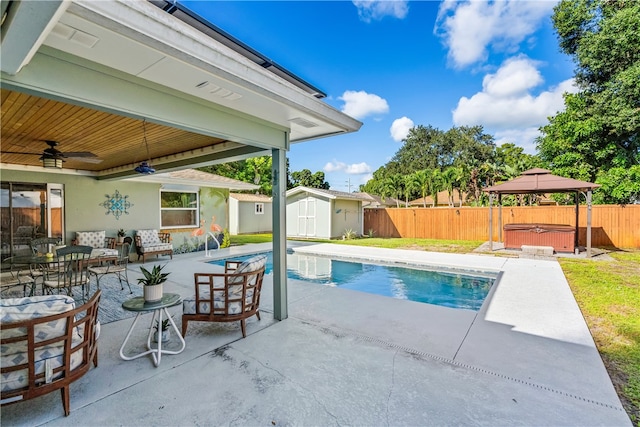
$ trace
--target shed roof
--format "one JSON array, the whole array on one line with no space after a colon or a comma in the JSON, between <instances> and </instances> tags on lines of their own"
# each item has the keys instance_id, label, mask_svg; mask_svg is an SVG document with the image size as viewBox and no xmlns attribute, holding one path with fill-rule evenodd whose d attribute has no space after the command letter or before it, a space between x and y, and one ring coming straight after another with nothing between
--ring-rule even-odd
<instances>
[{"instance_id":1,"label":"shed roof","mask_svg":"<svg viewBox=\"0 0 640 427\"><path fill-rule=\"evenodd\" d=\"M261 194L254 194L234 193L230 193L229 196L239 201L250 202L272 203L272 198L269 196Z\"/></svg>"},{"instance_id":2,"label":"shed roof","mask_svg":"<svg viewBox=\"0 0 640 427\"><path fill-rule=\"evenodd\" d=\"M326 197L330 199L353 200L366 201L370 199L362 196L357 193L350 193L338 191L306 187L302 186L298 186L291 189L286 192L287 197L298 193L305 192L319 196Z\"/></svg>"},{"instance_id":3,"label":"shed roof","mask_svg":"<svg viewBox=\"0 0 640 427\"><path fill-rule=\"evenodd\" d=\"M523 172L521 176L505 183L489 187L484 189L485 192L501 194L551 193L558 192L583 191L590 190L600 187L600 185L592 183L554 175L549 170L536 168Z\"/></svg>"}]
</instances>

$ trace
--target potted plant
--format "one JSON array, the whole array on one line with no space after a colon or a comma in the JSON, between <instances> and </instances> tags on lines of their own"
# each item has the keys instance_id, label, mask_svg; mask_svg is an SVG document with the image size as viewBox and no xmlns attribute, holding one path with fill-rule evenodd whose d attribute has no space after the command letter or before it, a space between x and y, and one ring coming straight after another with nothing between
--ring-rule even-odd
<instances>
[{"instance_id":1,"label":"potted plant","mask_svg":"<svg viewBox=\"0 0 640 427\"><path fill-rule=\"evenodd\" d=\"M117 239L118 243L123 243L125 235L126 235L126 231L123 229L119 229L117 232Z\"/></svg>"},{"instance_id":2,"label":"potted plant","mask_svg":"<svg viewBox=\"0 0 640 427\"><path fill-rule=\"evenodd\" d=\"M170 329L169 331L170 322L169 318L162 320L160 325L157 319L154 328L155 329L154 336L154 342L158 342L159 337L162 343L168 342L170 339Z\"/></svg>"},{"instance_id":3,"label":"potted plant","mask_svg":"<svg viewBox=\"0 0 640 427\"><path fill-rule=\"evenodd\" d=\"M162 270L166 265L161 266L157 265L150 271L141 266L140 269L144 277L138 279L138 283L143 285L144 299L146 303L154 303L158 302L162 299L163 291L163 284L167 279L169 273L163 273Z\"/></svg>"}]
</instances>

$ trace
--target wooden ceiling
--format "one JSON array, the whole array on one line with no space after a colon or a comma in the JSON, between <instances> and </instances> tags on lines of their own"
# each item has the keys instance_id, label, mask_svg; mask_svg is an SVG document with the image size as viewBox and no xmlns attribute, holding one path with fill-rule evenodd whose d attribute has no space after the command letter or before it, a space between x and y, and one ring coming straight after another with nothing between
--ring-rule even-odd
<instances>
[{"instance_id":1,"label":"wooden ceiling","mask_svg":"<svg viewBox=\"0 0 640 427\"><path fill-rule=\"evenodd\" d=\"M93 152L101 162L91 163L77 159L66 159L62 168L92 171L100 171L124 165L135 165L144 160L157 158L178 153L210 146L223 142L224 140L152 123L146 122L146 138L149 149L149 157L144 143L143 120L126 117L8 90L0 89L1 107L0 114L1 126L0 163L41 166L40 155L48 146L44 141L49 140L58 142L57 149L63 152ZM7 152L17 152L26 154L11 154Z\"/></svg>"}]
</instances>

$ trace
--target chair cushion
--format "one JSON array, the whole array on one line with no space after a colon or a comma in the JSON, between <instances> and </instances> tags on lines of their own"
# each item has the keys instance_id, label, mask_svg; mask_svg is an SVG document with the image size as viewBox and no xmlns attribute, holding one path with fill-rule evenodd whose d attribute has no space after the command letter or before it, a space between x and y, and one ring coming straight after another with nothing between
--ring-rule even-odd
<instances>
[{"instance_id":1,"label":"chair cushion","mask_svg":"<svg viewBox=\"0 0 640 427\"><path fill-rule=\"evenodd\" d=\"M97 248L99 249L94 248L91 252L90 257L93 258L109 256L109 257L114 256L118 256L119 254L118 250L116 249L104 248Z\"/></svg>"},{"instance_id":2,"label":"chair cushion","mask_svg":"<svg viewBox=\"0 0 640 427\"><path fill-rule=\"evenodd\" d=\"M136 235L139 235L143 247L149 246L154 244L158 244L162 243L159 238L157 229L150 229L146 230L137 230Z\"/></svg>"},{"instance_id":3,"label":"chair cushion","mask_svg":"<svg viewBox=\"0 0 640 427\"><path fill-rule=\"evenodd\" d=\"M141 247L139 248L140 252L145 253L149 253L167 250L172 250L173 248L172 244L170 243L155 243L151 244L145 244Z\"/></svg>"},{"instance_id":4,"label":"chair cushion","mask_svg":"<svg viewBox=\"0 0 640 427\"><path fill-rule=\"evenodd\" d=\"M92 231L90 232L76 232L76 244L79 245L90 246L94 248L105 248L105 239L106 231Z\"/></svg>"},{"instance_id":5,"label":"chair cushion","mask_svg":"<svg viewBox=\"0 0 640 427\"><path fill-rule=\"evenodd\" d=\"M255 271L260 269L266 265L267 257L266 255L257 255L242 262L235 271L234 274L239 274L251 272ZM243 279L241 276L231 277L228 281L228 283L241 283Z\"/></svg>"},{"instance_id":6,"label":"chair cushion","mask_svg":"<svg viewBox=\"0 0 640 427\"><path fill-rule=\"evenodd\" d=\"M183 299L183 314L196 314L196 303L195 294L193 296ZM203 301L203 299L207 299L211 296L209 290L206 290L200 293L200 313L205 314L211 314L211 308L208 301ZM224 310L225 306L225 302L224 291L214 291L214 311ZM242 307L240 301L236 301L229 304L229 314L240 314L242 311ZM254 289L248 289L244 304L251 305L253 296ZM240 294L232 293L235 298L241 297L242 286L238 286L240 289Z\"/></svg>"},{"instance_id":7,"label":"chair cushion","mask_svg":"<svg viewBox=\"0 0 640 427\"><path fill-rule=\"evenodd\" d=\"M4 324L38 318L66 312L75 308L75 302L72 297L63 295L42 295L40 296L18 298L9 298L0 300L0 321ZM39 325L39 329L36 335L40 340L43 340L60 335L60 331L64 331L65 321L62 319L45 324ZM15 329L3 330L3 338L8 338L18 336L25 333ZM0 353L4 355L7 350L4 345L0 349Z\"/></svg>"}]
</instances>

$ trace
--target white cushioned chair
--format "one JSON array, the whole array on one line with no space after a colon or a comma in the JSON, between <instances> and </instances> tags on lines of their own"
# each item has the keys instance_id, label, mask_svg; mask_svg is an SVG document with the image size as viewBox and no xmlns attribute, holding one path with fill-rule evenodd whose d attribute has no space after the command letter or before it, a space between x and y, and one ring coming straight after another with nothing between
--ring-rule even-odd
<instances>
[{"instance_id":1,"label":"white cushioned chair","mask_svg":"<svg viewBox=\"0 0 640 427\"><path fill-rule=\"evenodd\" d=\"M225 261L225 273L194 273L196 295L183 299L182 335L185 336L189 321L224 322L240 321L242 336L246 337L245 320L254 315L260 320L259 308L261 289L267 259L265 255L257 255L242 262L236 261Z\"/></svg>"},{"instance_id":2,"label":"white cushioned chair","mask_svg":"<svg viewBox=\"0 0 640 427\"><path fill-rule=\"evenodd\" d=\"M74 298L62 295L48 295L0 300L0 326L1 334L0 357L1 400L2 405L9 404L38 397L60 389L65 416L70 414L70 384L88 372L92 364L98 367L98 356L97 345L100 328L97 318L98 309L101 292L97 291L90 301L76 308Z\"/></svg>"},{"instance_id":3,"label":"white cushioned chair","mask_svg":"<svg viewBox=\"0 0 640 427\"><path fill-rule=\"evenodd\" d=\"M143 264L146 260L146 257L150 255L169 255L172 260L173 251L173 247L171 243L170 233L162 233L155 229L147 229L145 230L136 230L135 235L135 239L136 251L138 255L138 261L142 256Z\"/></svg>"}]
</instances>

